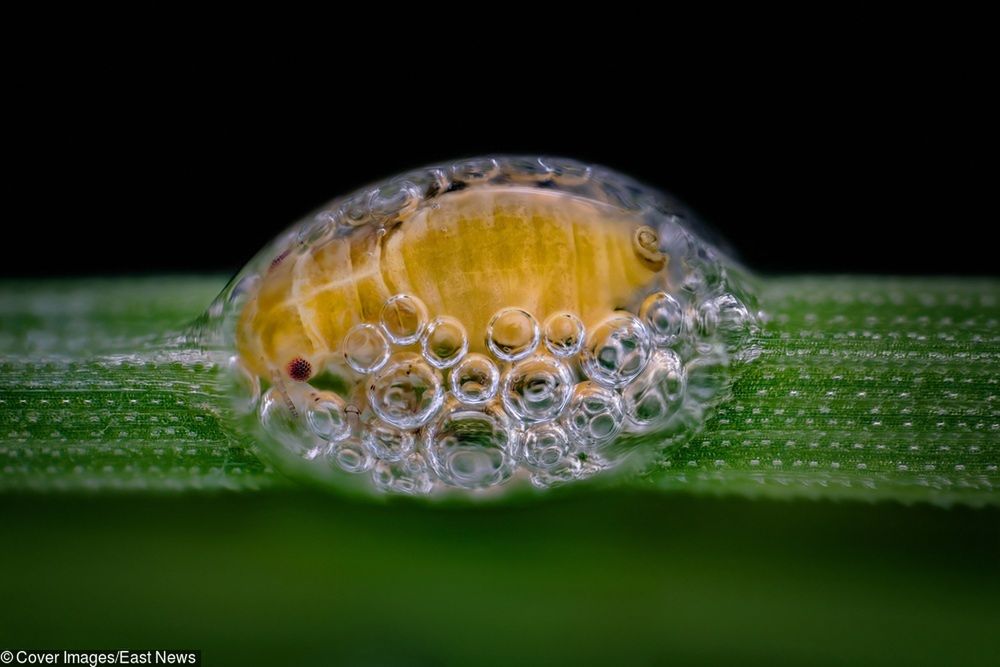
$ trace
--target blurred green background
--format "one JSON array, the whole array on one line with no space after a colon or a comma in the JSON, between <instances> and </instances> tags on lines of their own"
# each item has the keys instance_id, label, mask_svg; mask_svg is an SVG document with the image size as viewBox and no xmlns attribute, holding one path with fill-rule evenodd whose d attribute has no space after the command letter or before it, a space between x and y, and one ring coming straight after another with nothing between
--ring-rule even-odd
<instances>
[{"instance_id":1,"label":"blurred green background","mask_svg":"<svg viewBox=\"0 0 1000 667\"><path fill-rule=\"evenodd\" d=\"M997 510L810 501L789 502L617 492L557 495L545 501L511 506L433 507L403 502L359 503L302 490L272 490L255 494L121 495L5 495L0 502L3 547L0 558L0 648L201 648L205 664L492 665L537 664L909 664L997 664L1000 657L1000 514Z\"/></svg>"}]
</instances>

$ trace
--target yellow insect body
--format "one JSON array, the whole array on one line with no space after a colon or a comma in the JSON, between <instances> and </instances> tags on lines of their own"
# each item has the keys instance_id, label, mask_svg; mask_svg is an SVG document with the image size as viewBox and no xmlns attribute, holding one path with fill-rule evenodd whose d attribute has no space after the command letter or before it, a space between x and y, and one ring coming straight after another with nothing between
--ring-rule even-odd
<instances>
[{"instance_id":1,"label":"yellow insect body","mask_svg":"<svg viewBox=\"0 0 1000 667\"><path fill-rule=\"evenodd\" d=\"M326 240L277 262L263 277L258 292L241 313L237 335L238 351L252 371L267 377L279 371L301 380L287 369L294 360L305 360L313 370L341 363L344 334L361 322L377 323L386 300L397 294L415 295L425 304L430 317L451 316L463 324L468 333L470 351L483 351L488 321L499 309L518 306L542 322L553 313L570 312L579 316L588 329L633 300L638 292L655 281L668 259L656 249L656 234L639 217L580 198L536 188L498 187L452 191L420 206L406 218L387 226L363 226L342 237Z\"/></svg>"}]
</instances>

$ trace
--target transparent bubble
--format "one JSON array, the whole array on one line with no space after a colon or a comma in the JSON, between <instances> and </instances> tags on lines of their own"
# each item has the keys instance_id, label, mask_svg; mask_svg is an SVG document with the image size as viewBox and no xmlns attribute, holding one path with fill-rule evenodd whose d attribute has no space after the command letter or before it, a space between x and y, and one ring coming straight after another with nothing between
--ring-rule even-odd
<instances>
[{"instance_id":1,"label":"transparent bubble","mask_svg":"<svg viewBox=\"0 0 1000 667\"><path fill-rule=\"evenodd\" d=\"M523 157L513 157L504 159L501 165L510 179L515 182L530 183L536 183L548 180L551 178L549 170L545 164L538 158Z\"/></svg>"},{"instance_id":2,"label":"transparent bubble","mask_svg":"<svg viewBox=\"0 0 1000 667\"><path fill-rule=\"evenodd\" d=\"M490 404L475 408L455 402L449 405L436 420L428 426L425 437L425 444L431 465L438 478L447 485L467 489L480 489L502 483L512 475L516 464L513 454L517 446L517 432L513 429L511 421L499 406Z\"/></svg>"},{"instance_id":3,"label":"transparent bubble","mask_svg":"<svg viewBox=\"0 0 1000 667\"><path fill-rule=\"evenodd\" d=\"M657 292L647 297L640 309L640 316L656 345L663 347L673 345L682 334L684 321L684 310L680 303L671 295L665 292Z\"/></svg>"},{"instance_id":4,"label":"transparent bubble","mask_svg":"<svg viewBox=\"0 0 1000 667\"><path fill-rule=\"evenodd\" d=\"M590 381L577 384L562 421L573 441L586 448L598 447L609 443L621 432L625 418L621 397L613 390Z\"/></svg>"},{"instance_id":5,"label":"transparent bubble","mask_svg":"<svg viewBox=\"0 0 1000 667\"><path fill-rule=\"evenodd\" d=\"M568 402L573 390L573 378L568 368L554 358L539 355L516 363L504 374L501 384L500 395L504 405L511 415L527 423L531 423L550 420L557 418Z\"/></svg>"},{"instance_id":6,"label":"transparent bubble","mask_svg":"<svg viewBox=\"0 0 1000 667\"><path fill-rule=\"evenodd\" d=\"M366 472L371 469L374 464L375 460L366 446L358 438L352 438L333 444L328 452L328 456L335 465L346 472L355 474Z\"/></svg>"},{"instance_id":7,"label":"transparent bubble","mask_svg":"<svg viewBox=\"0 0 1000 667\"><path fill-rule=\"evenodd\" d=\"M535 318L528 312L520 308L508 307L497 312L490 321L486 329L487 344L491 352L501 360L510 361L517 361L530 355L538 346L540 335L539 327Z\"/></svg>"},{"instance_id":8,"label":"transparent bubble","mask_svg":"<svg viewBox=\"0 0 1000 667\"><path fill-rule=\"evenodd\" d=\"M334 442L342 440L350 435L351 429L344 400L333 392L319 391L311 395L306 408L306 421L311 431L317 436L325 440Z\"/></svg>"},{"instance_id":9,"label":"transparent bubble","mask_svg":"<svg viewBox=\"0 0 1000 667\"><path fill-rule=\"evenodd\" d=\"M382 491L408 495L426 495L434 489L434 482L423 456L419 453L415 452L397 461L388 461L382 460L375 463L372 473L372 479L376 488Z\"/></svg>"},{"instance_id":10,"label":"transparent bubble","mask_svg":"<svg viewBox=\"0 0 1000 667\"><path fill-rule=\"evenodd\" d=\"M241 416L252 413L255 409L261 396L261 389L260 378L249 371L244 364L240 361L239 357L234 356L229 359L228 365L230 388L234 400L232 402L235 411Z\"/></svg>"},{"instance_id":11,"label":"transparent bubble","mask_svg":"<svg viewBox=\"0 0 1000 667\"><path fill-rule=\"evenodd\" d=\"M364 323L356 326L350 330L344 338L343 349L344 357L347 364L358 373L365 374L377 371L385 364L389 357L390 351L389 345L381 331L373 325Z\"/></svg>"},{"instance_id":12,"label":"transparent bubble","mask_svg":"<svg viewBox=\"0 0 1000 667\"><path fill-rule=\"evenodd\" d=\"M539 160L548 171L552 179L558 183L571 186L580 185L587 182L591 175L592 171L591 167L585 164L574 161L561 158L550 158L546 157Z\"/></svg>"},{"instance_id":13,"label":"transparent bubble","mask_svg":"<svg viewBox=\"0 0 1000 667\"><path fill-rule=\"evenodd\" d=\"M570 449L569 437L564 429L557 423L543 423L532 426L525 431L523 440L522 455L523 461L534 470L549 470L557 467L569 453Z\"/></svg>"},{"instance_id":14,"label":"transparent bubble","mask_svg":"<svg viewBox=\"0 0 1000 667\"><path fill-rule=\"evenodd\" d=\"M390 182L374 191L370 204L371 212L376 218L384 220L396 218L415 208L419 202L420 194L416 184L404 179L397 179Z\"/></svg>"},{"instance_id":15,"label":"transparent bubble","mask_svg":"<svg viewBox=\"0 0 1000 667\"><path fill-rule=\"evenodd\" d=\"M609 387L623 387L642 372L649 360L652 347L649 335L641 321L633 315L626 313L619 313L606 320L589 332L581 356L581 362L584 370L590 378L596 382Z\"/></svg>"},{"instance_id":16,"label":"transparent bubble","mask_svg":"<svg viewBox=\"0 0 1000 667\"><path fill-rule=\"evenodd\" d=\"M572 313L564 312L554 314L547 319L544 326L544 335L546 348L553 354L560 357L573 356L581 350L585 335L585 328L581 319Z\"/></svg>"},{"instance_id":17,"label":"transparent bubble","mask_svg":"<svg viewBox=\"0 0 1000 667\"><path fill-rule=\"evenodd\" d=\"M209 307L197 328L197 342L226 372L218 384L228 397L222 412L227 426L253 439L262 458L289 475L378 491L422 494L459 488L499 490L532 484L541 489L617 469L625 474L696 434L747 364L760 354L761 307L750 288L752 277L718 249L682 204L605 168L558 157L486 156L413 170L334 200L265 246ZM344 472L368 472L351 479Z\"/></svg>"},{"instance_id":18,"label":"transparent bubble","mask_svg":"<svg viewBox=\"0 0 1000 667\"><path fill-rule=\"evenodd\" d=\"M416 438L414 432L404 430L377 420L371 420L367 425L362 437L363 443L372 454L379 459L393 461L401 459L413 452L416 446Z\"/></svg>"},{"instance_id":19,"label":"transparent bubble","mask_svg":"<svg viewBox=\"0 0 1000 667\"><path fill-rule=\"evenodd\" d=\"M446 316L436 318L428 325L426 333L422 339L421 346L424 358L435 367L441 369L449 368L459 362L468 349L468 341L465 329L461 322L455 318Z\"/></svg>"},{"instance_id":20,"label":"transparent bubble","mask_svg":"<svg viewBox=\"0 0 1000 667\"><path fill-rule=\"evenodd\" d=\"M367 394L370 406L381 419L402 429L415 429L428 422L440 406L444 396L444 392L439 373L418 355L410 353L398 353L389 360L383 369L372 378Z\"/></svg>"},{"instance_id":21,"label":"transparent bubble","mask_svg":"<svg viewBox=\"0 0 1000 667\"><path fill-rule=\"evenodd\" d=\"M571 454L561 458L553 465L546 468L533 471L530 477L531 482L536 488L545 489L571 482L581 478L584 470L583 465L578 456Z\"/></svg>"},{"instance_id":22,"label":"transparent bubble","mask_svg":"<svg viewBox=\"0 0 1000 667\"><path fill-rule=\"evenodd\" d=\"M401 345L408 345L418 341L427 325L428 316L426 307L422 301L414 296L403 294L398 294L389 298L385 303L381 311L380 319L382 327L392 342Z\"/></svg>"},{"instance_id":23,"label":"transparent bubble","mask_svg":"<svg viewBox=\"0 0 1000 667\"><path fill-rule=\"evenodd\" d=\"M453 165L451 171L454 178L459 181L465 183L472 183L489 180L497 175L500 170L497 160L493 158L474 158L459 162Z\"/></svg>"},{"instance_id":24,"label":"transparent bubble","mask_svg":"<svg viewBox=\"0 0 1000 667\"><path fill-rule=\"evenodd\" d=\"M294 399L292 395L278 387L272 387L263 394L260 404L259 413L260 423L267 433L291 454L302 459L311 460L317 457L328 445L314 435L303 424L303 401Z\"/></svg>"},{"instance_id":25,"label":"transparent bubble","mask_svg":"<svg viewBox=\"0 0 1000 667\"><path fill-rule=\"evenodd\" d=\"M679 356L673 350L657 350L642 374L623 391L624 404L629 420L636 425L644 427L663 425L682 406L686 385L686 373Z\"/></svg>"},{"instance_id":26,"label":"transparent bubble","mask_svg":"<svg viewBox=\"0 0 1000 667\"><path fill-rule=\"evenodd\" d=\"M497 393L500 380L500 374L495 364L486 356L475 352L464 357L456 367L451 371L449 380L452 393L457 399L466 404L473 405L485 403L492 399Z\"/></svg>"}]
</instances>

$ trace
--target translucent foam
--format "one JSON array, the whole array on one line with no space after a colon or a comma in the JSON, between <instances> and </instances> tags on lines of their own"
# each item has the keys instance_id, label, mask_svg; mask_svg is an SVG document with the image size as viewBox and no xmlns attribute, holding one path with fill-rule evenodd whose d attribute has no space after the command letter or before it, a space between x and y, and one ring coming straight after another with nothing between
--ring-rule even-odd
<instances>
[{"instance_id":1,"label":"translucent foam","mask_svg":"<svg viewBox=\"0 0 1000 667\"><path fill-rule=\"evenodd\" d=\"M673 200L606 169L560 158L482 157L406 173L337 200L277 238L237 276L207 312L202 342L219 353L233 401L228 419L254 436L262 453L283 470L338 486L398 494L490 494L527 484L539 488L572 483L648 458L696 433L742 366L756 358L760 314L744 273L704 237L689 212Z\"/></svg>"}]
</instances>

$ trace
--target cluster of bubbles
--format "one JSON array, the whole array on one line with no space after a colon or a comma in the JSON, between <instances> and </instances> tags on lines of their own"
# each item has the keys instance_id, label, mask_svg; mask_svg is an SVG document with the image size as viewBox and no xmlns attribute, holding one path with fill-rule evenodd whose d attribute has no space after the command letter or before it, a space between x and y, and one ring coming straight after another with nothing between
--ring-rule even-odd
<instances>
[{"instance_id":1,"label":"cluster of bubbles","mask_svg":"<svg viewBox=\"0 0 1000 667\"><path fill-rule=\"evenodd\" d=\"M758 314L738 274L720 252L697 234L687 213L680 206L618 174L570 161L526 158L482 158L410 174L339 201L296 228L261 255L266 258L293 241L294 247L364 224L388 225L445 192L485 184L534 184L640 212L658 237L659 250L671 258L663 280L638 297L634 308L618 311L588 329L575 312L560 312L538 321L533 313L513 305L495 312L487 326L483 353L470 350L469 334L462 322L446 313L432 313L416 296L398 293L385 301L376 321L358 324L345 335L341 345L344 363L362 379L337 391L274 377L266 388L235 357L231 365L240 388L239 411L250 417L282 454L304 463L321 477L342 472L368 479L380 491L421 495L449 489L496 490L517 477L541 488L583 479L692 435L703 422L705 414L724 394L734 367L753 358ZM260 259L234 280L209 312L228 327L262 269Z\"/></svg>"}]
</instances>

